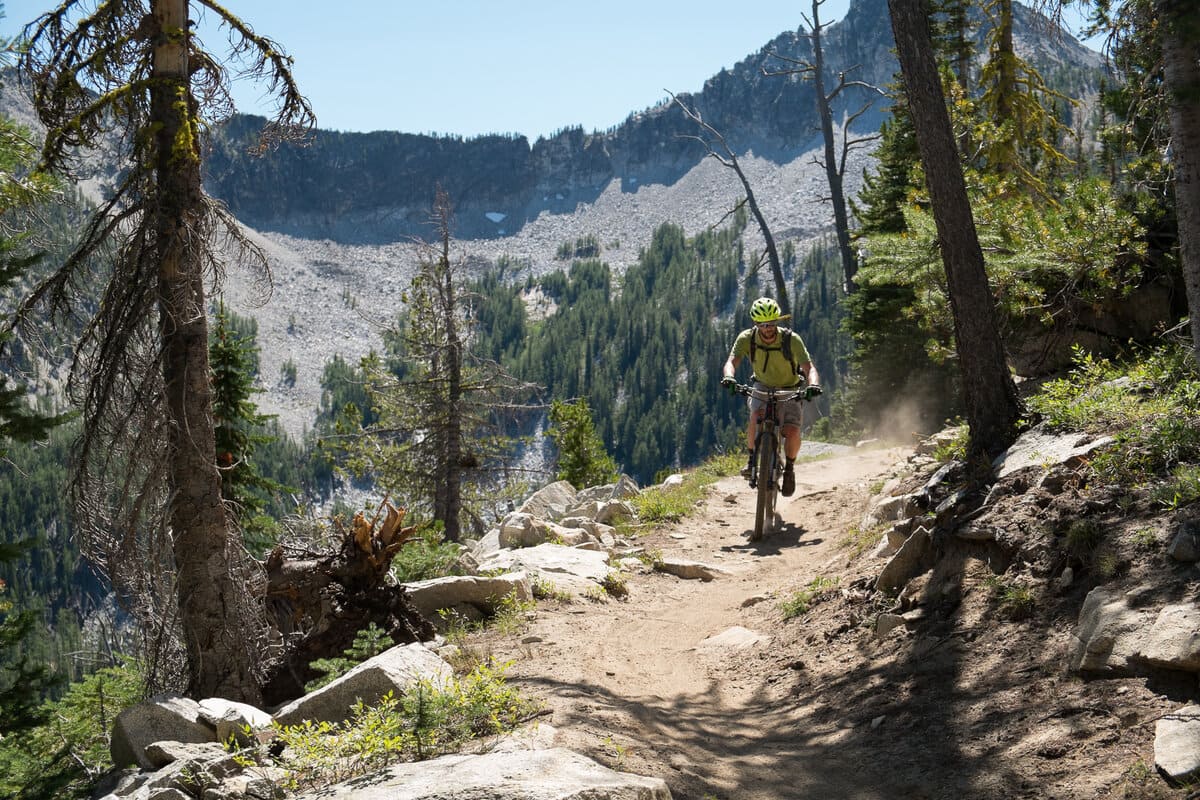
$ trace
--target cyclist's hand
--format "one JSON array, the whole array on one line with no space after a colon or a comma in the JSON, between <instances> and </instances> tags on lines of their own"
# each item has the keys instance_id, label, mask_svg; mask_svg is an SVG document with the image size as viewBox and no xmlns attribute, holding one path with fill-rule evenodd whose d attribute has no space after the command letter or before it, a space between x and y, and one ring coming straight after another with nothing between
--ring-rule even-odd
<instances>
[{"instance_id":1,"label":"cyclist's hand","mask_svg":"<svg viewBox=\"0 0 1200 800\"><path fill-rule=\"evenodd\" d=\"M736 381L734 377L726 375L721 378L720 385L723 387L728 389L731 394L736 393Z\"/></svg>"},{"instance_id":2,"label":"cyclist's hand","mask_svg":"<svg viewBox=\"0 0 1200 800\"><path fill-rule=\"evenodd\" d=\"M822 394L822 388L816 385L808 385L804 391L804 400L809 401Z\"/></svg>"}]
</instances>

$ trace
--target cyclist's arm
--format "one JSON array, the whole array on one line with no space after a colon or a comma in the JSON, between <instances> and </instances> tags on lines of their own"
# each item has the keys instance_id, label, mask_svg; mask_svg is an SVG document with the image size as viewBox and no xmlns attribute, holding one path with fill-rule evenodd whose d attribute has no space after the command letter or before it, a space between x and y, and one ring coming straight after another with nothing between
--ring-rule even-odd
<instances>
[{"instance_id":1,"label":"cyclist's arm","mask_svg":"<svg viewBox=\"0 0 1200 800\"><path fill-rule=\"evenodd\" d=\"M741 360L741 356L736 356L731 353L724 365L722 373L724 377L734 378L736 373L736 368Z\"/></svg>"},{"instance_id":2,"label":"cyclist's arm","mask_svg":"<svg viewBox=\"0 0 1200 800\"><path fill-rule=\"evenodd\" d=\"M801 374L805 379L807 385L820 385L820 378L814 362L809 361L800 365L800 370Z\"/></svg>"}]
</instances>

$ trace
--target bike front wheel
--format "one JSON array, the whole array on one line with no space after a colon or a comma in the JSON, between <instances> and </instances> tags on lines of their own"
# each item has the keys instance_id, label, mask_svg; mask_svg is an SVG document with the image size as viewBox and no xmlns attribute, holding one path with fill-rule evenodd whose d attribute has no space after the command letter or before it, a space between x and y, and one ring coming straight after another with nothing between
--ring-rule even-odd
<instances>
[{"instance_id":1,"label":"bike front wheel","mask_svg":"<svg viewBox=\"0 0 1200 800\"><path fill-rule=\"evenodd\" d=\"M776 455L769 436L763 436L759 452L756 511L754 531L750 541L758 541L769 533L774 521L775 496L777 489L775 474L775 461Z\"/></svg>"}]
</instances>

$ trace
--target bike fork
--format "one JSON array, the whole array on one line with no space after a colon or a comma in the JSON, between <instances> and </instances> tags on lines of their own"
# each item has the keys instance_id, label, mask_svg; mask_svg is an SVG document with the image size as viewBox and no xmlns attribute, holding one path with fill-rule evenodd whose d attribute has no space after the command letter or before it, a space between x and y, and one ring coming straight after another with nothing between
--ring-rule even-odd
<instances>
[{"instance_id":1,"label":"bike fork","mask_svg":"<svg viewBox=\"0 0 1200 800\"><path fill-rule=\"evenodd\" d=\"M756 455L762 452L759 448L764 445L764 436L761 430L756 434L755 443L755 451L756 456L750 465L749 488L757 488L758 476L758 467L759 459Z\"/></svg>"}]
</instances>

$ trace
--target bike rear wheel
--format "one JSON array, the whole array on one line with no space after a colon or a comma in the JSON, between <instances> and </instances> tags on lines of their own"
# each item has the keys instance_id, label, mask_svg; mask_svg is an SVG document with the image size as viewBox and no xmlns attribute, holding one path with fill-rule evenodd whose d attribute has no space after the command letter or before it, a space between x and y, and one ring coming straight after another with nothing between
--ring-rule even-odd
<instances>
[{"instance_id":1,"label":"bike rear wheel","mask_svg":"<svg viewBox=\"0 0 1200 800\"><path fill-rule=\"evenodd\" d=\"M776 456L773 437L770 431L764 431L764 435L760 437L758 451L757 499L754 531L750 541L758 541L771 531L774 521L775 498L777 490L776 479L774 472Z\"/></svg>"}]
</instances>

